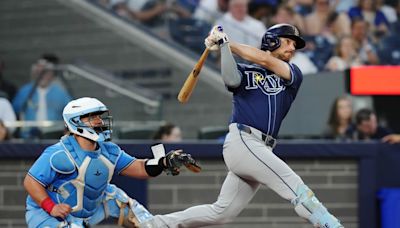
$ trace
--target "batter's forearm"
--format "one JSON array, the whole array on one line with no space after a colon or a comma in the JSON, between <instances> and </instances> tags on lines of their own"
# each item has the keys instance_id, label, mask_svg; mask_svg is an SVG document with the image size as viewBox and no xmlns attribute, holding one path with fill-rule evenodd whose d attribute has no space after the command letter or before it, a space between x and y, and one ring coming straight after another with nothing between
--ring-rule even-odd
<instances>
[{"instance_id":1,"label":"batter's forearm","mask_svg":"<svg viewBox=\"0 0 400 228\"><path fill-rule=\"evenodd\" d=\"M291 74L290 69L287 63L271 55L271 53L246 45L233 42L230 42L230 47L233 53L234 53L246 60L259 65L273 72L278 76L286 80L291 80Z\"/></svg>"},{"instance_id":2,"label":"batter's forearm","mask_svg":"<svg viewBox=\"0 0 400 228\"><path fill-rule=\"evenodd\" d=\"M234 59L228 43L226 43L221 46L221 71L222 77L224 82L228 87L235 88L239 86L241 82L241 76L238 71L237 69L237 65L235 59Z\"/></svg>"}]
</instances>

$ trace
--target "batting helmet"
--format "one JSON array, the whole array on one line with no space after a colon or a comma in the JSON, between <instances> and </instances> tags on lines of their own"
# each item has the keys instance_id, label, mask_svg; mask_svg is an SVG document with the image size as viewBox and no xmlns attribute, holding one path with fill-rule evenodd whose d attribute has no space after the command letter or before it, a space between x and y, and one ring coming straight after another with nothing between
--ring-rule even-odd
<instances>
[{"instance_id":1,"label":"batting helmet","mask_svg":"<svg viewBox=\"0 0 400 228\"><path fill-rule=\"evenodd\" d=\"M296 43L296 49L300 49L305 47L305 41L300 37L300 33L298 29L294 26L289 24L285 24L284 23L280 24L277 24L268 28L262 39L261 46L261 50L267 51L265 50L273 51L280 47L281 43L279 37L282 37L291 39L295 41Z\"/></svg>"}]
</instances>

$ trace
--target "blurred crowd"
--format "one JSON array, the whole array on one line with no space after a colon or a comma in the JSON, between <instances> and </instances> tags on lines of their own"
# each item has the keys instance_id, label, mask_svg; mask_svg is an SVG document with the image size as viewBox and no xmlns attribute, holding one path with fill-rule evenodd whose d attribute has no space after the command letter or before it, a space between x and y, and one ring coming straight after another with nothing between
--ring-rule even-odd
<instances>
[{"instance_id":1,"label":"blurred crowd","mask_svg":"<svg viewBox=\"0 0 400 228\"><path fill-rule=\"evenodd\" d=\"M396 40L400 35L400 25L398 21L400 10L400 0L276 0L97 0L101 6L114 13L129 20L137 21L157 31L163 31L159 36L168 36L173 40L198 52L204 49L203 40L212 26L218 24L223 26L231 40L257 47L260 46L260 41L267 27L277 23L289 23L298 27L307 42L306 48L297 54L292 61L297 64L305 74L321 71L341 71L350 67L359 65L394 64L400 64L400 45Z\"/></svg>"},{"instance_id":2,"label":"blurred crowd","mask_svg":"<svg viewBox=\"0 0 400 228\"><path fill-rule=\"evenodd\" d=\"M38 58L36 62L32 64L30 71L30 81L18 88L11 82L5 79L3 72L5 64L1 59L0 82L0 141L4 141L13 137L27 139L40 139L43 133L40 129L45 125L45 121L62 121L62 111L64 107L72 98L65 88L63 83L57 75L57 66L60 60L57 55L50 53L45 53ZM26 127L22 127L16 124L16 120L26 121L30 126Z\"/></svg>"},{"instance_id":3,"label":"blurred crowd","mask_svg":"<svg viewBox=\"0 0 400 228\"><path fill-rule=\"evenodd\" d=\"M379 140L393 133L391 129L380 123L376 114L372 109L363 107L354 113L354 108L352 98L349 96L341 96L336 98L332 105L327 123L327 129L323 132L324 138L342 141L373 140Z\"/></svg>"}]
</instances>

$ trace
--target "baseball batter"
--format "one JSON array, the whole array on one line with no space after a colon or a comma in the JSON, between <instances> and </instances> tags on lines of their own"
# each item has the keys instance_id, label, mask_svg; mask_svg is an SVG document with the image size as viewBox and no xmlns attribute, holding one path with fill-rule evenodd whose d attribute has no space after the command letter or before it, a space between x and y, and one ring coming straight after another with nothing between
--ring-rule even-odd
<instances>
[{"instance_id":1,"label":"baseball batter","mask_svg":"<svg viewBox=\"0 0 400 228\"><path fill-rule=\"evenodd\" d=\"M314 227L335 228L343 227L338 220L332 215L328 211L316 197L312 191L290 167L273 153L279 129L282 122L295 98L302 81L302 73L296 65L288 63L296 49L304 48L305 42L300 36L297 28L288 24L279 24L269 28L262 39L261 50L241 44L230 42L220 26L215 26L205 41L206 46L212 50L221 50L221 73L226 87L233 95L233 109L229 131L223 146L223 156L229 171L221 189L220 194L216 202L212 204L192 207L180 212L155 216L143 225L143 227L199 227L230 222L243 210L255 194L261 185L266 185L282 197L292 203L298 215L308 220ZM236 64L232 52L255 64Z\"/></svg>"}]
</instances>

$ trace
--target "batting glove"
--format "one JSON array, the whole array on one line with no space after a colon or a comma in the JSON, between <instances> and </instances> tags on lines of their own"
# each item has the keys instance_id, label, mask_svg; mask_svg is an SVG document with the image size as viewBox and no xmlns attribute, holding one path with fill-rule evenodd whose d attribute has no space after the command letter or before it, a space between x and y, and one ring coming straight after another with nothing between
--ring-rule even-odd
<instances>
[{"instance_id":1,"label":"batting glove","mask_svg":"<svg viewBox=\"0 0 400 228\"><path fill-rule=\"evenodd\" d=\"M219 45L215 42L217 41L214 41L212 37L208 36L204 41L204 43L206 47L207 48L211 51L215 51L219 50Z\"/></svg>"},{"instance_id":2,"label":"batting glove","mask_svg":"<svg viewBox=\"0 0 400 228\"><path fill-rule=\"evenodd\" d=\"M220 46L221 46L226 43L229 43L229 41L226 33L223 32L223 27L219 25L217 25L213 27L210 33L210 35L216 43Z\"/></svg>"},{"instance_id":3,"label":"batting glove","mask_svg":"<svg viewBox=\"0 0 400 228\"><path fill-rule=\"evenodd\" d=\"M223 30L222 26L216 25L218 26L214 26L210 32L209 36L205 39L205 46L212 51L215 51L219 49L219 47L226 43L230 43L229 42L227 35L223 32Z\"/></svg>"}]
</instances>

